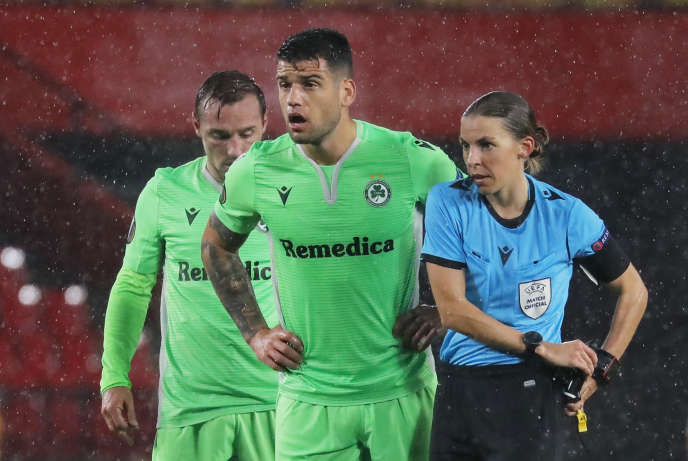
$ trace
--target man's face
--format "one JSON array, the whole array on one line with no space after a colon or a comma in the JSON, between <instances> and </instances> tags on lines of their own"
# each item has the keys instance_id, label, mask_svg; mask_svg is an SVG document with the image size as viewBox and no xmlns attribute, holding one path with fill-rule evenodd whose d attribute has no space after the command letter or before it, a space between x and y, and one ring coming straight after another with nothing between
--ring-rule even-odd
<instances>
[{"instance_id":1,"label":"man's face","mask_svg":"<svg viewBox=\"0 0 688 461\"><path fill-rule=\"evenodd\" d=\"M290 63L279 59L277 69L277 78L280 106L290 136L294 142L301 144L320 144L325 137L334 130L340 121L343 107L348 104L346 100L346 82L351 80L332 72L323 58Z\"/></svg>"},{"instance_id":2,"label":"man's face","mask_svg":"<svg viewBox=\"0 0 688 461\"><path fill-rule=\"evenodd\" d=\"M267 124L267 119L261 116L260 106L257 97L253 94L249 94L237 102L219 107L219 101L210 99L200 107L198 120L194 115L193 123L196 134L201 139L204 151L207 157L207 168L216 180L223 182L227 170L237 157L248 150L255 141L261 140Z\"/></svg>"}]
</instances>

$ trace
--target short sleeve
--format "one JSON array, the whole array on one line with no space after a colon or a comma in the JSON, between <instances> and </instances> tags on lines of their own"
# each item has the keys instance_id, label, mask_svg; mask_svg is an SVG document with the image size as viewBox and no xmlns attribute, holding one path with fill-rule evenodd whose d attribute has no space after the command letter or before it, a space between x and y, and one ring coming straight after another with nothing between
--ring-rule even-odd
<instances>
[{"instance_id":1,"label":"short sleeve","mask_svg":"<svg viewBox=\"0 0 688 461\"><path fill-rule=\"evenodd\" d=\"M439 185L431 188L426 205L425 216L425 238L421 256L422 260L450 268L461 269L466 267L466 258L463 248L463 238L459 230L460 228L458 209L451 209L445 194L455 192L450 188Z\"/></svg>"},{"instance_id":2,"label":"short sleeve","mask_svg":"<svg viewBox=\"0 0 688 461\"><path fill-rule=\"evenodd\" d=\"M156 174L146 185L139 196L135 210L135 214L127 238L123 267L141 274L152 274L158 272L162 250L162 239L159 232L158 220L159 212L159 204L158 185L160 177Z\"/></svg>"},{"instance_id":3,"label":"short sleeve","mask_svg":"<svg viewBox=\"0 0 688 461\"><path fill-rule=\"evenodd\" d=\"M245 154L233 163L226 174L222 193L215 205L214 210L217 217L227 228L236 233L243 234L249 234L256 226L260 218L254 206L255 177L254 172L254 160L249 154Z\"/></svg>"},{"instance_id":4,"label":"short sleeve","mask_svg":"<svg viewBox=\"0 0 688 461\"><path fill-rule=\"evenodd\" d=\"M598 252L607 245L610 235L601 218L592 210L580 200L576 199L570 214L568 225L568 242L570 253L573 258L582 258Z\"/></svg>"},{"instance_id":5,"label":"short sleeve","mask_svg":"<svg viewBox=\"0 0 688 461\"><path fill-rule=\"evenodd\" d=\"M463 176L454 163L444 151L428 142L410 136L410 139L406 141L415 194L418 202L425 203L429 190L436 184L454 180Z\"/></svg>"}]
</instances>

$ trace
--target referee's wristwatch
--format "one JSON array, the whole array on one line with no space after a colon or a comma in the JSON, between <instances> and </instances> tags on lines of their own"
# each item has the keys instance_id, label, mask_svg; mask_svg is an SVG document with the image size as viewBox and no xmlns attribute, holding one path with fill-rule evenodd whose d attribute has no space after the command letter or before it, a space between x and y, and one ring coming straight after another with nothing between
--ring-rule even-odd
<instances>
[{"instance_id":1,"label":"referee's wristwatch","mask_svg":"<svg viewBox=\"0 0 688 461\"><path fill-rule=\"evenodd\" d=\"M609 383L611 379L619 373L621 365L616 357L603 349L595 349L598 360L592 375L599 385L601 385Z\"/></svg>"},{"instance_id":2,"label":"referee's wristwatch","mask_svg":"<svg viewBox=\"0 0 688 461\"><path fill-rule=\"evenodd\" d=\"M526 353L529 355L535 355L535 349L541 344L543 340L542 336L539 332L535 331L528 331L522 335L522 340L526 348Z\"/></svg>"}]
</instances>

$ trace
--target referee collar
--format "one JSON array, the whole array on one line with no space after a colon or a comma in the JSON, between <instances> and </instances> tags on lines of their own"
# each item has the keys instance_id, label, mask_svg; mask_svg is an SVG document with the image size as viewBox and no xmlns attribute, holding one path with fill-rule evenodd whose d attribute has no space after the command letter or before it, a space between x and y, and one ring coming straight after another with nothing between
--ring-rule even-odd
<instances>
[{"instance_id":1,"label":"referee collar","mask_svg":"<svg viewBox=\"0 0 688 461\"><path fill-rule=\"evenodd\" d=\"M504 227L513 229L516 228L522 224L528 216L535 202L535 190L533 181L526 175L529 185L529 195L528 200L524 209L520 216L508 219L501 217L483 195L479 196L494 219Z\"/></svg>"}]
</instances>

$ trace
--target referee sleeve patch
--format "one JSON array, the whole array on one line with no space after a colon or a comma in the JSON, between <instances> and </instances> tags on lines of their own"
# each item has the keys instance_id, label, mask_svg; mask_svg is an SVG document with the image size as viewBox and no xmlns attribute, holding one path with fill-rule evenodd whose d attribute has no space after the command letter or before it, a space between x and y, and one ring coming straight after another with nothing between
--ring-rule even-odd
<instances>
[{"instance_id":1,"label":"referee sleeve patch","mask_svg":"<svg viewBox=\"0 0 688 461\"><path fill-rule=\"evenodd\" d=\"M606 229L599 241L593 243L594 254L581 258L575 258L573 261L579 264L597 280L601 282L608 283L616 279L625 272L630 264L630 260L618 243L610 235Z\"/></svg>"},{"instance_id":2,"label":"referee sleeve patch","mask_svg":"<svg viewBox=\"0 0 688 461\"><path fill-rule=\"evenodd\" d=\"M447 259L425 253L421 253L421 261L425 262L429 262L437 265L449 268L463 270L468 266L464 263Z\"/></svg>"}]
</instances>

